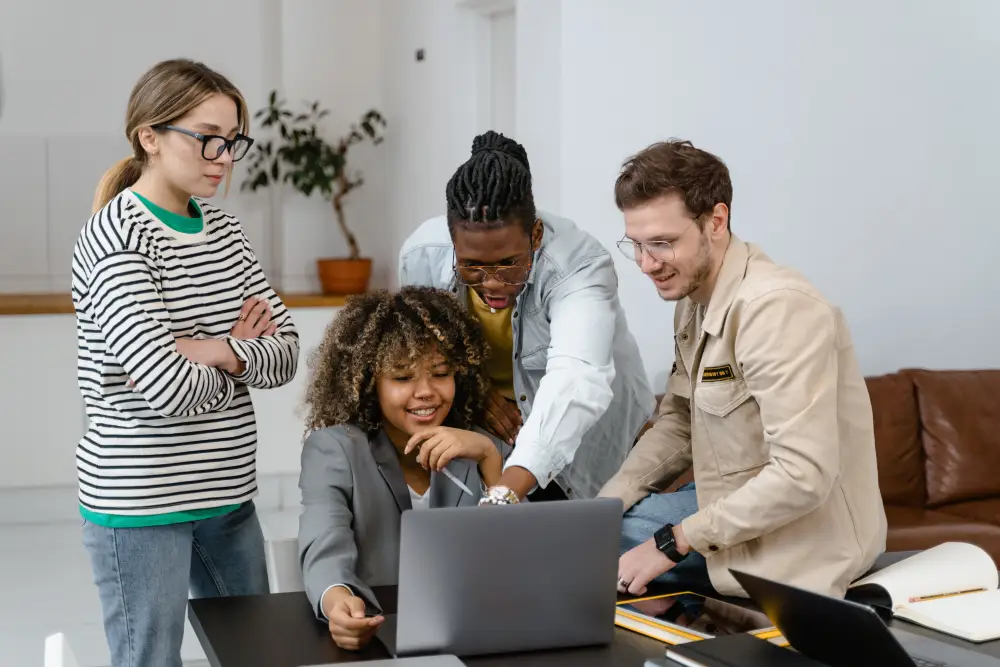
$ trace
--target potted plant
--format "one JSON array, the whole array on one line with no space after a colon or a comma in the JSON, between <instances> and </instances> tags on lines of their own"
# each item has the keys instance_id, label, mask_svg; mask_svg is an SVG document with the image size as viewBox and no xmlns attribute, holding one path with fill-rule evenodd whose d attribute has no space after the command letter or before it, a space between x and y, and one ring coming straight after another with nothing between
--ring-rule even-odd
<instances>
[{"instance_id":1,"label":"potted plant","mask_svg":"<svg viewBox=\"0 0 1000 667\"><path fill-rule=\"evenodd\" d=\"M371 258L362 258L356 238L347 225L343 208L344 197L364 183L360 173L349 174L347 170L347 154L350 147L366 140L378 145L383 139L381 131L387 125L383 116L374 109L367 111L344 137L329 143L319 134L318 123L330 113L316 102L307 103L305 112L297 114L287 109L283 100L279 100L276 91L271 91L267 106L257 111L254 117L264 128L276 128L280 136L275 139L257 142L249 161L247 176L240 189L253 191L279 183L287 183L307 197L317 192L331 203L337 221L349 249L348 258L325 258L316 260L319 277L324 294L352 294L366 291L371 273Z\"/></svg>"}]
</instances>

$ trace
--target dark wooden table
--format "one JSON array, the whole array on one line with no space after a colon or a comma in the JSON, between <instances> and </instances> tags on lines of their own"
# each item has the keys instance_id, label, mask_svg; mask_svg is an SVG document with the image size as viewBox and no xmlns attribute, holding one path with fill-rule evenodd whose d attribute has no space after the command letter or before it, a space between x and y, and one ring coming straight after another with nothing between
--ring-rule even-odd
<instances>
[{"instance_id":1,"label":"dark wooden table","mask_svg":"<svg viewBox=\"0 0 1000 667\"><path fill-rule=\"evenodd\" d=\"M978 643L974 643L942 633L899 619L886 619L889 627L920 635L989 655L1000 659L1000 640Z\"/></svg>"},{"instance_id":2,"label":"dark wooden table","mask_svg":"<svg viewBox=\"0 0 1000 667\"><path fill-rule=\"evenodd\" d=\"M325 625L317 620L304 593L284 593L270 595L190 600L189 618L212 667L295 667L388 658L389 654L376 639L360 652L343 651L334 645ZM470 667L536 667L642 667L649 658L664 659L665 644L617 627L611 646L557 650L462 659ZM890 625L1000 658L1000 641L974 644L902 621L891 620ZM373 591L387 614L396 613L396 587L380 587ZM725 598L729 602L751 607L749 600Z\"/></svg>"},{"instance_id":3,"label":"dark wooden table","mask_svg":"<svg viewBox=\"0 0 1000 667\"><path fill-rule=\"evenodd\" d=\"M327 626L317 620L304 593L283 593L270 595L190 600L189 619L212 667L290 667L389 658L389 654L377 639L359 652L344 651L336 647L329 635ZM600 667L641 667L648 658L663 658L665 644L616 627L614 644L607 646L534 652L462 659L470 667L505 667L512 664L521 667L549 666ZM396 613L396 587L374 588L374 593L387 614Z\"/></svg>"}]
</instances>

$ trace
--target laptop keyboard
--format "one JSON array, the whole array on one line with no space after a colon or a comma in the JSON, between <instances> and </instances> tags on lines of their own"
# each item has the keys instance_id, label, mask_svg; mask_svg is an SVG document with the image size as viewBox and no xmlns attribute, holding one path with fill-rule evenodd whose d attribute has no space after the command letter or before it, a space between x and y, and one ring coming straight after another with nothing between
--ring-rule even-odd
<instances>
[{"instance_id":1,"label":"laptop keyboard","mask_svg":"<svg viewBox=\"0 0 1000 667\"><path fill-rule=\"evenodd\" d=\"M911 656L914 663L917 667L949 667L946 663L924 659L919 657Z\"/></svg>"}]
</instances>

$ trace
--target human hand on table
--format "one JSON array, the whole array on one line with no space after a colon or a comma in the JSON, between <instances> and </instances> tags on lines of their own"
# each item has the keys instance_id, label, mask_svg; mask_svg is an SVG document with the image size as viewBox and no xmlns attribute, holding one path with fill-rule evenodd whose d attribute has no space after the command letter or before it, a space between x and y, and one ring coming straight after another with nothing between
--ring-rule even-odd
<instances>
[{"instance_id":1,"label":"human hand on table","mask_svg":"<svg viewBox=\"0 0 1000 667\"><path fill-rule=\"evenodd\" d=\"M366 617L364 600L340 586L329 589L324 596L322 605L329 622L329 632L336 645L344 650L359 650L369 643L384 620L384 616Z\"/></svg>"},{"instance_id":2,"label":"human hand on table","mask_svg":"<svg viewBox=\"0 0 1000 667\"><path fill-rule=\"evenodd\" d=\"M644 595L649 583L672 569L677 564L658 549L654 539L650 538L622 555L619 562L618 591L622 593L628 592L633 595ZM676 547L679 553L686 554L690 551L690 546L683 532L683 528L679 525L674 527L674 535Z\"/></svg>"}]
</instances>

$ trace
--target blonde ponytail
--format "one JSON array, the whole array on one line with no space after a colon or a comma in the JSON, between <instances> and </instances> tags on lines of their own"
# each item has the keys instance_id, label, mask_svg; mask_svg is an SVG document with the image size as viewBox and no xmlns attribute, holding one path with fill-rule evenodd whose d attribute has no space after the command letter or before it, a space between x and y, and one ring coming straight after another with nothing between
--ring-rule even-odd
<instances>
[{"instance_id":1,"label":"blonde ponytail","mask_svg":"<svg viewBox=\"0 0 1000 667\"><path fill-rule=\"evenodd\" d=\"M93 204L92 214L96 213L106 206L113 198L136 182L142 174L142 165L134 157L127 157L118 162L104 174L97 187Z\"/></svg>"}]
</instances>

